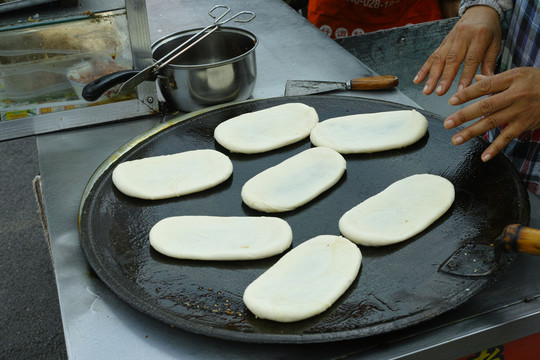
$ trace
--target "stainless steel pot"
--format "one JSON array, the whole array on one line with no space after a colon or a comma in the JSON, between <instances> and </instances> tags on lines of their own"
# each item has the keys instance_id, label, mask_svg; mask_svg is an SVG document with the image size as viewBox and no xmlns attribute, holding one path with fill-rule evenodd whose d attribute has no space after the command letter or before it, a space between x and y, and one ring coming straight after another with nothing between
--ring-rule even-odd
<instances>
[{"instance_id":1,"label":"stainless steel pot","mask_svg":"<svg viewBox=\"0 0 540 360\"><path fill-rule=\"evenodd\" d=\"M219 26L185 48L174 60L168 59L164 62L159 60L166 56L170 58L171 53L175 54L175 49L205 28L193 29L171 34L160 39L152 45L152 56L155 64L143 70L128 70L112 73L101 77L85 85L82 91L82 97L88 101L96 101L104 93L115 86L124 83L120 88L120 93L124 93L124 87L129 92L142 81L157 80L162 97L173 107L188 112L221 103L244 100L251 96L256 81L256 66L255 51L258 41L254 34L248 31L236 28ZM244 13L239 13L232 19Z\"/></svg>"},{"instance_id":2,"label":"stainless steel pot","mask_svg":"<svg viewBox=\"0 0 540 360\"><path fill-rule=\"evenodd\" d=\"M256 36L250 32L245 30L231 27L221 27L212 34L198 43L159 71L157 80L161 93L166 101L176 108L185 111L194 111L211 105L248 99L251 95L256 82L256 66L255 49L258 42ZM158 40L152 46L152 56L155 62L165 55L202 29L193 29L172 34Z\"/></svg>"}]
</instances>

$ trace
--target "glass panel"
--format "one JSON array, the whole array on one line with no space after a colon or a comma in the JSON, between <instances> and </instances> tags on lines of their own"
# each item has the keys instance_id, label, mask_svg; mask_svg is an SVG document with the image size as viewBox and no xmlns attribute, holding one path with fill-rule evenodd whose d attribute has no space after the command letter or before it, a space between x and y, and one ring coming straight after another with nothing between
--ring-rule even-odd
<instances>
[{"instance_id":1,"label":"glass panel","mask_svg":"<svg viewBox=\"0 0 540 360\"><path fill-rule=\"evenodd\" d=\"M73 20L60 20L40 26L33 26L10 30L0 31L0 110L1 120L12 120L18 118L136 98L136 93L120 97L114 97L116 88L109 91L95 102L90 103L81 98L80 94L85 84L106 74L124 69L133 69L133 62L126 14L123 9L99 14L87 14L83 19Z\"/></svg>"}]
</instances>

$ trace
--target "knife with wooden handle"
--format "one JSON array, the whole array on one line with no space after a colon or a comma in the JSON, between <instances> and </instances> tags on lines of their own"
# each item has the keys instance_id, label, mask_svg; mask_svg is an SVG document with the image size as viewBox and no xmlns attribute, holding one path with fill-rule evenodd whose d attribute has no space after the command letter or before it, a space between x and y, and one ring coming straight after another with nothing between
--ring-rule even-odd
<instances>
[{"instance_id":1,"label":"knife with wooden handle","mask_svg":"<svg viewBox=\"0 0 540 360\"><path fill-rule=\"evenodd\" d=\"M337 90L352 90L356 91L383 90L392 89L398 86L399 81L397 76L389 75L384 75L380 76L375 76L352 79L345 82L319 81L301 80L287 80L285 91L285 96L305 95L321 93Z\"/></svg>"}]
</instances>

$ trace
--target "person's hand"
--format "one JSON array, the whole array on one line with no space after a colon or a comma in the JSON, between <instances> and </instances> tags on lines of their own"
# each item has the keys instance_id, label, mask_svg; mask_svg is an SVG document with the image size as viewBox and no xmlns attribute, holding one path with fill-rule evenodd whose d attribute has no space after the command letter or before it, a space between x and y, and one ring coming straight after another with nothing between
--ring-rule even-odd
<instances>
[{"instance_id":1,"label":"person's hand","mask_svg":"<svg viewBox=\"0 0 540 360\"><path fill-rule=\"evenodd\" d=\"M436 88L436 95L444 95L450 87L463 61L464 67L458 85L458 90L470 85L480 65L482 75L490 75L494 73L496 60L501 47L501 32L498 13L493 9L486 6L473 6L468 9L436 50L430 56L420 70L413 81L417 84L421 83L428 77L423 92L427 95L431 94Z\"/></svg>"},{"instance_id":2,"label":"person's hand","mask_svg":"<svg viewBox=\"0 0 540 360\"><path fill-rule=\"evenodd\" d=\"M459 145L496 127L506 125L499 136L489 146L482 154L482 161L488 161L503 149L512 139L516 138L525 131L540 128L540 68L522 67L512 69L497 75L489 76L478 75L474 84L457 92L448 102L452 105L459 105L486 95L494 94L466 107L449 116L444 122L445 128L450 129L481 117L478 121L455 134L452 138L453 145Z\"/></svg>"}]
</instances>

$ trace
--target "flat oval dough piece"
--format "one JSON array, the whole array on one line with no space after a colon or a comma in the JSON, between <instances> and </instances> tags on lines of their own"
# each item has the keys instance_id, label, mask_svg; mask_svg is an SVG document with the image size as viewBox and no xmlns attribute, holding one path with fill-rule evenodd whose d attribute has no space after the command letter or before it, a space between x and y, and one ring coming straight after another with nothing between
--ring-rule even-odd
<instances>
[{"instance_id":1,"label":"flat oval dough piece","mask_svg":"<svg viewBox=\"0 0 540 360\"><path fill-rule=\"evenodd\" d=\"M245 183L241 192L241 197L245 204L254 209L268 213L290 211L307 203L337 183L345 171L346 167L346 162L342 155L332 149L320 147L311 148L285 160L279 164L256 175Z\"/></svg>"},{"instance_id":2,"label":"flat oval dough piece","mask_svg":"<svg viewBox=\"0 0 540 360\"><path fill-rule=\"evenodd\" d=\"M195 150L174 154L145 158L121 163L113 171L112 180L115 186L123 193L129 196L144 199L154 200L174 197L202 191L220 184L231 176L233 168L232 162L226 155L214 150Z\"/></svg>"},{"instance_id":3,"label":"flat oval dough piece","mask_svg":"<svg viewBox=\"0 0 540 360\"><path fill-rule=\"evenodd\" d=\"M308 137L311 131L318 121L318 115L314 108L301 103L288 103L250 113L243 114L225 121L217 126L214 133L214 137L218 143L232 152L249 154L265 152L279 148L296 142Z\"/></svg>"},{"instance_id":4,"label":"flat oval dough piece","mask_svg":"<svg viewBox=\"0 0 540 360\"><path fill-rule=\"evenodd\" d=\"M200 260L248 260L266 258L280 253L290 247L292 240L292 230L286 221L275 217L229 217L207 216L177 216L163 219L154 225L149 233L150 243L153 248L163 254L174 258Z\"/></svg>"},{"instance_id":5,"label":"flat oval dough piece","mask_svg":"<svg viewBox=\"0 0 540 360\"><path fill-rule=\"evenodd\" d=\"M392 244L408 239L426 229L449 209L455 199L455 192L453 184L445 178L436 175L426 174L419 174L405 178L394 183L381 192L369 198L345 213L339 220L339 228L343 236L360 245L373 246L380 246Z\"/></svg>"},{"instance_id":6,"label":"flat oval dough piece","mask_svg":"<svg viewBox=\"0 0 540 360\"><path fill-rule=\"evenodd\" d=\"M302 320L321 313L331 306L349 287L357 276L360 268L362 257L360 250L356 245L341 236L327 235L320 235L309 240L292 249L270 268L248 286L243 294L243 300L249 310L258 317L281 322L290 322Z\"/></svg>"},{"instance_id":7,"label":"flat oval dough piece","mask_svg":"<svg viewBox=\"0 0 540 360\"><path fill-rule=\"evenodd\" d=\"M310 134L310 140L314 145L329 147L343 154L356 153L369 153L405 147L415 143L425 135L428 125L427 119L421 114L414 110L401 110L395 111L352 115L328 119L317 124Z\"/></svg>"}]
</instances>

